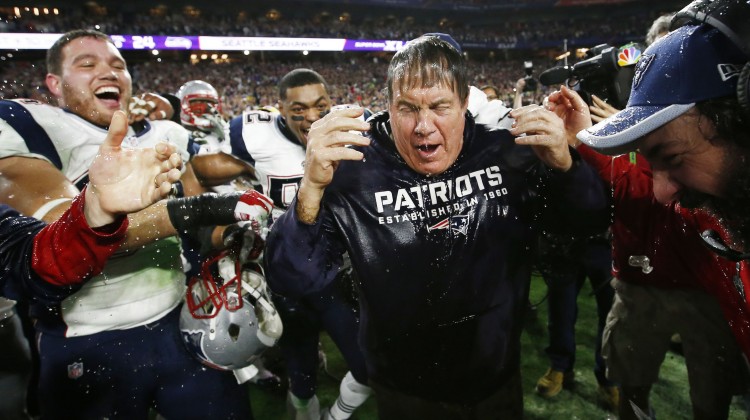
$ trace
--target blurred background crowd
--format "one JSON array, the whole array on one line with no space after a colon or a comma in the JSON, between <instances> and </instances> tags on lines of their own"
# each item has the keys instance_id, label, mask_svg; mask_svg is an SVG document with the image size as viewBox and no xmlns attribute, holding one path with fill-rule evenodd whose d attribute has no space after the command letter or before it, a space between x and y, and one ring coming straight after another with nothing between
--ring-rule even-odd
<instances>
[{"instance_id":1,"label":"blurred background crowd","mask_svg":"<svg viewBox=\"0 0 750 420\"><path fill-rule=\"evenodd\" d=\"M228 2L220 2L214 8L183 4L132 2L127 4L87 2L81 5L56 8L0 7L0 32L25 33L61 33L74 28L95 28L109 34L234 36L408 40L429 32L447 32L458 41L472 64L474 86L492 85L498 88L499 98L509 105L513 102L516 81L526 76L524 61L532 61L534 76L555 65L564 53L601 44L619 46L629 42L642 42L647 29L655 18L680 6L682 2L664 1L655 6L653 2L625 1L610 2L529 0L525 1L474 1L457 4L445 1L331 1L299 2L285 0L274 3L272 8L246 7ZM390 53L337 52L246 52L197 54L185 51L162 51L158 56L127 50L124 55L132 72L135 92L174 92L186 80L203 79L216 87L223 99L227 116L238 115L244 109L274 104L274 90L280 77L295 67L310 67L322 74L330 84L333 101L340 103L357 103L376 111L384 107L383 83ZM0 99L27 97L45 100L43 52L13 51L1 54ZM524 103L539 102L548 91L541 86L524 94ZM572 54L567 59L575 62L576 56Z\"/></svg>"}]
</instances>

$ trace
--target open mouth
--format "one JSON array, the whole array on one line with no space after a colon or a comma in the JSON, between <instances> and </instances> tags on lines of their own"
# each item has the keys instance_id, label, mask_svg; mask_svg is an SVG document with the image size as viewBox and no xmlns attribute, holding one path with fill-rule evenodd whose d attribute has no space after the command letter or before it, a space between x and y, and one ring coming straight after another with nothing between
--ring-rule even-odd
<instances>
[{"instance_id":1,"label":"open mouth","mask_svg":"<svg viewBox=\"0 0 750 420\"><path fill-rule=\"evenodd\" d=\"M94 94L97 98L107 103L112 106L119 106L120 97L121 97L119 88L112 86L108 86L106 87L102 87L96 90Z\"/></svg>"},{"instance_id":2,"label":"open mouth","mask_svg":"<svg viewBox=\"0 0 750 420\"><path fill-rule=\"evenodd\" d=\"M420 154L424 156L428 156L432 155L436 152L439 147L439 145L431 144L423 144L416 147Z\"/></svg>"}]
</instances>

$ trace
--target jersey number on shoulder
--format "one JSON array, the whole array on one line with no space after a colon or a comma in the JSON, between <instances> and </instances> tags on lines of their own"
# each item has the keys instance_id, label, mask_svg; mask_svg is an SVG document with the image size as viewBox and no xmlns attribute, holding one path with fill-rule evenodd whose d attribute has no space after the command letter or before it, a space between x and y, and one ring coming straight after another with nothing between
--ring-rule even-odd
<instances>
[{"instance_id":1,"label":"jersey number on shoulder","mask_svg":"<svg viewBox=\"0 0 750 420\"><path fill-rule=\"evenodd\" d=\"M302 178L301 176L297 177L275 177L269 176L268 178L269 184L267 193L276 205L285 209L289 207L295 197Z\"/></svg>"},{"instance_id":2,"label":"jersey number on shoulder","mask_svg":"<svg viewBox=\"0 0 750 420\"><path fill-rule=\"evenodd\" d=\"M272 121L273 117L271 114L263 112L253 112L245 114L244 124L263 123L269 123Z\"/></svg>"}]
</instances>

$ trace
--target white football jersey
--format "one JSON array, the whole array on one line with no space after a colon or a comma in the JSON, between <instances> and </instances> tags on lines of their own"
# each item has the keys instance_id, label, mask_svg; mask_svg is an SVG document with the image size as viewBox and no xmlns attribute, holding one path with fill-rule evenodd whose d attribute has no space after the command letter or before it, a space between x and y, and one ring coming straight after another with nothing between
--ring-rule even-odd
<instances>
[{"instance_id":1,"label":"white football jersey","mask_svg":"<svg viewBox=\"0 0 750 420\"><path fill-rule=\"evenodd\" d=\"M126 329L150 323L159 319L178 305L183 299L185 288L185 278L183 273L179 240L173 237L156 241L137 250L114 255L107 263L103 272L86 283L83 288L63 301L61 305L66 337L88 335L107 330ZM43 159L57 167L66 177L80 189L88 180L88 169L107 133L106 129L90 123L78 116L62 109L29 100L0 101L0 158L15 156ZM167 141L177 146L185 162L189 160L188 145L188 132L172 121L146 121L145 128L137 135L131 128L125 141L136 147L151 147L159 141Z\"/></svg>"},{"instance_id":2,"label":"white football jersey","mask_svg":"<svg viewBox=\"0 0 750 420\"><path fill-rule=\"evenodd\" d=\"M297 193L298 187L304 172L303 164L305 157L305 149L288 129L280 114L254 110L245 112L231 121L229 131L229 143L224 143L222 151L251 164L255 168L262 193L270 197L275 204L274 218L279 216L291 204Z\"/></svg>"},{"instance_id":3,"label":"white football jersey","mask_svg":"<svg viewBox=\"0 0 750 420\"><path fill-rule=\"evenodd\" d=\"M502 101L496 99L488 101L486 94L474 86L470 86L470 90L468 99L469 103L468 110L472 115L477 123L497 128L506 129L510 129L514 120L508 115L513 109L505 107Z\"/></svg>"},{"instance_id":4,"label":"white football jersey","mask_svg":"<svg viewBox=\"0 0 750 420\"><path fill-rule=\"evenodd\" d=\"M221 150L221 144L223 140L216 136L215 134L203 132L204 131L195 130L190 134L193 138L194 143L198 144L198 149L196 154L203 154L216 153Z\"/></svg>"}]
</instances>

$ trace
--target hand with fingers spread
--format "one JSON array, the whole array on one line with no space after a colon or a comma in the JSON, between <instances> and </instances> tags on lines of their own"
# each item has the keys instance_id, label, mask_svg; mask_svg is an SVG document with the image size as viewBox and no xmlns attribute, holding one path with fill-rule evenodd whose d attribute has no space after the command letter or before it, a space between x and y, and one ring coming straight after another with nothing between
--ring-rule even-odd
<instances>
[{"instance_id":1,"label":"hand with fingers spread","mask_svg":"<svg viewBox=\"0 0 750 420\"><path fill-rule=\"evenodd\" d=\"M143 120L147 118L150 120L155 120L170 119L174 114L174 110L168 100L162 96L154 93L146 93L132 97L128 106L129 109L128 120L129 125Z\"/></svg>"},{"instance_id":2,"label":"hand with fingers spread","mask_svg":"<svg viewBox=\"0 0 750 420\"><path fill-rule=\"evenodd\" d=\"M592 94L591 94L593 104L589 106L591 114L591 118L594 123L597 123L613 115L620 111L616 108L615 108L597 96Z\"/></svg>"},{"instance_id":3,"label":"hand with fingers spread","mask_svg":"<svg viewBox=\"0 0 750 420\"><path fill-rule=\"evenodd\" d=\"M365 146L370 144L370 139L356 132L369 130L370 125L356 118L363 114L364 110L361 106L334 111L312 124L308 137L305 161L305 172L298 191L297 212L301 221L311 224L316 220L324 190L331 183L336 168L341 160L363 160L363 153L346 146L352 145Z\"/></svg>"},{"instance_id":4,"label":"hand with fingers spread","mask_svg":"<svg viewBox=\"0 0 750 420\"><path fill-rule=\"evenodd\" d=\"M98 153L89 169L89 184L86 190L86 202L85 215L91 226L99 226L110 223L120 214L134 212L145 208L167 196L171 189L171 184L180 178L181 172L182 160L174 145L159 142L154 148L140 149L121 146L127 132L127 119L123 111L117 111L114 115L106 138L100 147Z\"/></svg>"},{"instance_id":5,"label":"hand with fingers spread","mask_svg":"<svg viewBox=\"0 0 750 420\"><path fill-rule=\"evenodd\" d=\"M560 90L554 92L546 98L547 108L561 118L564 124L568 144L575 148L581 143L576 137L577 132L592 126L592 117L589 112L589 107L581 97L574 91L562 85Z\"/></svg>"},{"instance_id":6,"label":"hand with fingers spread","mask_svg":"<svg viewBox=\"0 0 750 420\"><path fill-rule=\"evenodd\" d=\"M520 136L515 139L516 144L523 145L529 145L544 164L553 169L565 172L572 166L572 159L567 141L563 120L553 112L538 105L529 105L512 111L510 115L516 120L510 130L513 135Z\"/></svg>"}]
</instances>

